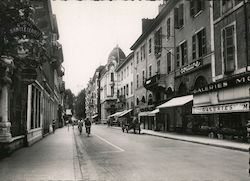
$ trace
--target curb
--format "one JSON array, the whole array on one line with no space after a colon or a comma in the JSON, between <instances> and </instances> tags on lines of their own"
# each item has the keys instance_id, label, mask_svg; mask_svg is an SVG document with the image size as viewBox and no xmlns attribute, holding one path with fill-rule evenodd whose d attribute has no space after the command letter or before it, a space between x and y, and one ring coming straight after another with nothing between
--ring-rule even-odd
<instances>
[{"instance_id":1,"label":"curb","mask_svg":"<svg viewBox=\"0 0 250 181\"><path fill-rule=\"evenodd\" d=\"M217 147L228 149L239 151L246 152L250 151L249 150L249 148L245 148L247 149L243 148L234 147L223 145L219 145L211 143L200 142L198 141L187 140L179 138L174 138L165 136L150 134L151 133L146 133L142 132L141 134L145 134L147 135L159 137L169 139L182 141L194 143L199 144L212 146Z\"/></svg>"}]
</instances>

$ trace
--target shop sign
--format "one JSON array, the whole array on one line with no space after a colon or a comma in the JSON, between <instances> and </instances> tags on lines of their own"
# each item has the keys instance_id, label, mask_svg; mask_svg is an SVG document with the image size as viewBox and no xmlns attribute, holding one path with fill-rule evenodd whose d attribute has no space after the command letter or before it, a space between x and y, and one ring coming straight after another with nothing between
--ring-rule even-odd
<instances>
[{"instance_id":1,"label":"shop sign","mask_svg":"<svg viewBox=\"0 0 250 181\"><path fill-rule=\"evenodd\" d=\"M240 112L246 112L250 111L249 102L247 102L243 103L228 104L220 105L209 106L199 107L193 107L192 110L192 114L205 114L222 113Z\"/></svg>"},{"instance_id":2,"label":"shop sign","mask_svg":"<svg viewBox=\"0 0 250 181\"><path fill-rule=\"evenodd\" d=\"M202 60L198 60L194 62L193 62L190 64L180 69L180 74L182 74L192 70L196 68L201 66L202 64Z\"/></svg>"},{"instance_id":3,"label":"shop sign","mask_svg":"<svg viewBox=\"0 0 250 181\"><path fill-rule=\"evenodd\" d=\"M208 84L208 85L201 88L200 88L193 90L193 93L196 94L206 92L213 91L218 89L222 89L223 88L236 86L247 83L250 83L250 74L248 73L249 74L245 74L237 77L229 78L229 79L214 83Z\"/></svg>"}]
</instances>

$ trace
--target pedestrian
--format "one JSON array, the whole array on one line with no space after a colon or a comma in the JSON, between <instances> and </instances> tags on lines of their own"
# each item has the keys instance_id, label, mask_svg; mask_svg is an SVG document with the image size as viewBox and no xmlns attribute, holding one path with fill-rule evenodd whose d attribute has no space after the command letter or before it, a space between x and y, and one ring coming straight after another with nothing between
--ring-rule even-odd
<instances>
[{"instance_id":1,"label":"pedestrian","mask_svg":"<svg viewBox=\"0 0 250 181\"><path fill-rule=\"evenodd\" d=\"M68 130L69 132L69 120L66 121L66 122Z\"/></svg>"},{"instance_id":2,"label":"pedestrian","mask_svg":"<svg viewBox=\"0 0 250 181\"><path fill-rule=\"evenodd\" d=\"M88 135L88 137L91 131L91 122L89 118L86 118L85 120L85 124L86 132Z\"/></svg>"},{"instance_id":3,"label":"pedestrian","mask_svg":"<svg viewBox=\"0 0 250 181\"><path fill-rule=\"evenodd\" d=\"M78 121L78 126L79 134L81 134L82 133L83 121L81 120Z\"/></svg>"},{"instance_id":4,"label":"pedestrian","mask_svg":"<svg viewBox=\"0 0 250 181\"><path fill-rule=\"evenodd\" d=\"M53 133L55 133L55 129L56 123L55 118L52 122L52 125Z\"/></svg>"}]
</instances>

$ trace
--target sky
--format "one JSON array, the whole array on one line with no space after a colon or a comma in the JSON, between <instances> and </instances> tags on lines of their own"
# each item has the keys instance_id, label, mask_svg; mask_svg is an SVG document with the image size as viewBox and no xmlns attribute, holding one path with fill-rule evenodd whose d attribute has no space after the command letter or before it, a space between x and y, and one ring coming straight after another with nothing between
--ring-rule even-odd
<instances>
[{"instance_id":1,"label":"sky","mask_svg":"<svg viewBox=\"0 0 250 181\"><path fill-rule=\"evenodd\" d=\"M56 14L59 32L59 41L63 47L64 60L63 65L65 69L65 75L63 78L66 85L66 89L70 89L76 95L83 89L87 87L88 82L93 75L97 67L107 63L108 56L112 49L118 45L124 52L126 56L131 52L130 48L142 33L142 27L141 18L155 18L158 13L158 5L163 1L97 1L84 1L70 0L66 1L56 0L57 1L52 0L53 13Z\"/></svg>"}]
</instances>

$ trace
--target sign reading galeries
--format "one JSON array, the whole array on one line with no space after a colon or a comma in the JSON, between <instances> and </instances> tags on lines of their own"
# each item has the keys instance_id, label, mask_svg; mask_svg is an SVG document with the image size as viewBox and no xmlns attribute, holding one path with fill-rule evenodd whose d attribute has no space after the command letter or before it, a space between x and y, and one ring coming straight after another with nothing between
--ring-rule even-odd
<instances>
[{"instance_id":1,"label":"sign reading galeries","mask_svg":"<svg viewBox=\"0 0 250 181\"><path fill-rule=\"evenodd\" d=\"M223 113L240 112L249 112L250 110L249 102L245 102L243 103L236 103L232 104L216 105L211 106L197 107L193 107L192 110L192 114L206 114Z\"/></svg>"}]
</instances>

